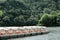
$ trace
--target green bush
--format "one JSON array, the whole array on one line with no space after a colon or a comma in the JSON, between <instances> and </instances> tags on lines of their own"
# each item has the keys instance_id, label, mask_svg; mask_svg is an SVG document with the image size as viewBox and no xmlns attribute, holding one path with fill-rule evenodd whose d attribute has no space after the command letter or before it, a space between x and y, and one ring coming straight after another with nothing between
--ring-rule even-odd
<instances>
[{"instance_id":1,"label":"green bush","mask_svg":"<svg viewBox=\"0 0 60 40\"><path fill-rule=\"evenodd\" d=\"M56 20L57 26L60 26L60 12L56 14Z\"/></svg>"},{"instance_id":2,"label":"green bush","mask_svg":"<svg viewBox=\"0 0 60 40\"><path fill-rule=\"evenodd\" d=\"M38 25L39 24L40 25L51 26L55 26L56 22L54 21L56 20L54 15L46 14L44 14L39 21Z\"/></svg>"},{"instance_id":3,"label":"green bush","mask_svg":"<svg viewBox=\"0 0 60 40\"><path fill-rule=\"evenodd\" d=\"M0 12L0 17L2 17L3 13L1 9Z\"/></svg>"}]
</instances>

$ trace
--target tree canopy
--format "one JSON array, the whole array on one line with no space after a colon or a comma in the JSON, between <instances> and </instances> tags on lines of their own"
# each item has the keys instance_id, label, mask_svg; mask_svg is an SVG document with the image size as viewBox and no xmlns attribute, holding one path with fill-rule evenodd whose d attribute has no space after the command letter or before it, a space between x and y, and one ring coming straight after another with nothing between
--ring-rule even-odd
<instances>
[{"instance_id":1,"label":"tree canopy","mask_svg":"<svg viewBox=\"0 0 60 40\"><path fill-rule=\"evenodd\" d=\"M28 26L32 25L30 26L37 25L39 24L40 25L53 26L57 25L58 27L60 24L60 11L59 13L60 9L60 0L7 0L3 2L1 0L0 5L0 26L25 26L23 25Z\"/></svg>"}]
</instances>

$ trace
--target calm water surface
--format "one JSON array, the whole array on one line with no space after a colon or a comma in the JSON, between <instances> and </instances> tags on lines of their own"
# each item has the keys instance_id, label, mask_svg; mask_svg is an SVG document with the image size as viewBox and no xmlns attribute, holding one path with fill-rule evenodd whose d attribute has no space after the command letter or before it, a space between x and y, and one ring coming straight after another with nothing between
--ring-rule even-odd
<instances>
[{"instance_id":1,"label":"calm water surface","mask_svg":"<svg viewBox=\"0 0 60 40\"><path fill-rule=\"evenodd\" d=\"M48 29L50 32L50 33L42 35L33 36L21 38L9 39L7 40L60 40L60 27L48 27Z\"/></svg>"}]
</instances>

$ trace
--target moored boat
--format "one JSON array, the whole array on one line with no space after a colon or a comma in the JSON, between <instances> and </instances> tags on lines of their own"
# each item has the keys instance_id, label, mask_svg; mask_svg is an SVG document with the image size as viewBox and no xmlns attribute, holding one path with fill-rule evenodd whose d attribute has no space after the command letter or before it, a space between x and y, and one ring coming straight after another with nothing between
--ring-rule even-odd
<instances>
[{"instance_id":1,"label":"moored boat","mask_svg":"<svg viewBox=\"0 0 60 40\"><path fill-rule=\"evenodd\" d=\"M2 27L4 28L0 27L0 37L3 38L10 38L19 37L24 36L22 37L26 36L30 36L38 34L42 34L47 33L49 32L47 31L45 26L26 26L22 27Z\"/></svg>"}]
</instances>

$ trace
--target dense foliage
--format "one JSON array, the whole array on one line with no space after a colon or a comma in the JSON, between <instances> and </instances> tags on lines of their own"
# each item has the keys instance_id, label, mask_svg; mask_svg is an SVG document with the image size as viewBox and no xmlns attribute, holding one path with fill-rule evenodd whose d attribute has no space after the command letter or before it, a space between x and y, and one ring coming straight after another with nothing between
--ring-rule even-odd
<instances>
[{"instance_id":1,"label":"dense foliage","mask_svg":"<svg viewBox=\"0 0 60 40\"><path fill-rule=\"evenodd\" d=\"M60 11L59 13L60 9L60 0L7 0L3 2L1 0L0 5L0 26L25 26L23 25L27 26L40 25L53 26L59 26L60 24Z\"/></svg>"}]
</instances>

